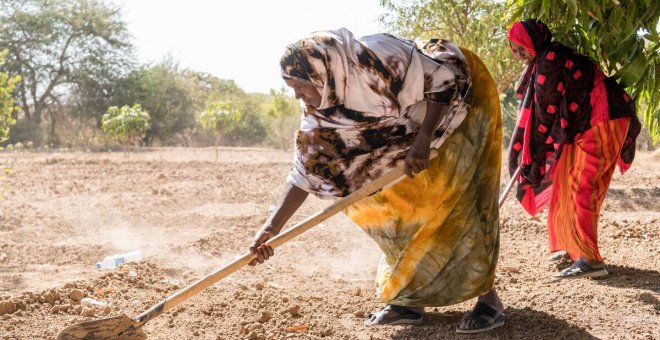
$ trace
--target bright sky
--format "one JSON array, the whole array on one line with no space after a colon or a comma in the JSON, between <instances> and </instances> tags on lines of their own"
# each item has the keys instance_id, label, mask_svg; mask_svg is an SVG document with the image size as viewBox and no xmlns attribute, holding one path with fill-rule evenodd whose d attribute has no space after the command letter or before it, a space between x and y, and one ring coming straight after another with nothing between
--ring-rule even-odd
<instances>
[{"instance_id":1,"label":"bright sky","mask_svg":"<svg viewBox=\"0 0 660 340\"><path fill-rule=\"evenodd\" d=\"M281 87L285 83L280 79L279 60L286 46L313 31L346 27L359 37L381 31L377 18L382 11L377 0L163 0L117 0L123 11L123 17L134 37L140 63L157 62L170 53L182 67L209 73L224 79L233 79L245 92L259 92L268 93L269 89Z\"/></svg>"}]
</instances>

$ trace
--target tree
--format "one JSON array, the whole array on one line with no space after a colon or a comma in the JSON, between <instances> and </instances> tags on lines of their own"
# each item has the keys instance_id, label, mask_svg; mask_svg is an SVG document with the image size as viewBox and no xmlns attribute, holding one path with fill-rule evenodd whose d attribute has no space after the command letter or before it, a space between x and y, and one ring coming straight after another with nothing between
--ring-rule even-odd
<instances>
[{"instance_id":1,"label":"tree","mask_svg":"<svg viewBox=\"0 0 660 340\"><path fill-rule=\"evenodd\" d=\"M196 112L203 107L204 103L197 102L192 94L193 89L189 80L176 62L171 57L167 57L156 65L145 65L127 75L115 83L110 103L117 106L138 102L149 112L152 118L151 125L144 138L145 145L153 145L155 139L166 145L176 138L176 134L187 128L194 126Z\"/></svg>"},{"instance_id":2,"label":"tree","mask_svg":"<svg viewBox=\"0 0 660 340\"><path fill-rule=\"evenodd\" d=\"M585 0L509 0L507 24L526 18L537 18L543 21L551 28L555 39L588 56L600 64L607 75L615 77L627 90L636 101L641 115L656 143L660 132L660 68L658 64L660 60L659 51L660 35L658 31L660 14L660 1L646 0L615 0L607 1Z\"/></svg>"},{"instance_id":3,"label":"tree","mask_svg":"<svg viewBox=\"0 0 660 340\"><path fill-rule=\"evenodd\" d=\"M277 147L284 150L288 150L293 144L293 140L295 136L295 132L299 126L301 109L298 101L285 93L287 89L283 87L278 91L271 89L270 94L273 99L267 112L268 116L272 123L268 125L271 127L270 136Z\"/></svg>"},{"instance_id":4,"label":"tree","mask_svg":"<svg viewBox=\"0 0 660 340\"><path fill-rule=\"evenodd\" d=\"M102 116L102 130L120 143L124 147L125 155L127 155L127 145L136 145L143 137L150 125L151 118L148 112L142 109L139 104L134 104L132 107L128 106L119 107L115 106L108 108L107 113Z\"/></svg>"},{"instance_id":5,"label":"tree","mask_svg":"<svg viewBox=\"0 0 660 340\"><path fill-rule=\"evenodd\" d=\"M21 107L24 118L39 126L48 107L72 88L94 84L103 84L108 79L122 72L132 61L131 55L132 47L128 41L129 35L125 24L120 17L120 9L101 0L14 0L0 2L0 50L8 49L7 64L2 68L10 74L23 76L17 88L17 100Z\"/></svg>"},{"instance_id":6,"label":"tree","mask_svg":"<svg viewBox=\"0 0 660 340\"><path fill-rule=\"evenodd\" d=\"M266 137L266 128L264 120L264 103L266 95L258 94L250 94L232 99L232 102L241 114L240 119L233 128L224 135L222 139L223 144L233 145L250 146L262 142Z\"/></svg>"},{"instance_id":7,"label":"tree","mask_svg":"<svg viewBox=\"0 0 660 340\"><path fill-rule=\"evenodd\" d=\"M198 122L203 128L214 133L215 137L214 147L215 149L215 160L218 161L218 145L223 134L231 132L237 125L241 118L241 112L237 110L231 102L225 101L217 101L209 104L199 115Z\"/></svg>"},{"instance_id":8,"label":"tree","mask_svg":"<svg viewBox=\"0 0 660 340\"><path fill-rule=\"evenodd\" d=\"M0 72L0 143L6 140L9 134L9 130L12 125L15 124L15 119L13 119L12 114L17 108L14 106L13 93L15 86L20 80L20 76L11 77L6 73ZM4 59L7 54L7 50L3 52L0 52L0 66L4 63Z\"/></svg>"}]
</instances>

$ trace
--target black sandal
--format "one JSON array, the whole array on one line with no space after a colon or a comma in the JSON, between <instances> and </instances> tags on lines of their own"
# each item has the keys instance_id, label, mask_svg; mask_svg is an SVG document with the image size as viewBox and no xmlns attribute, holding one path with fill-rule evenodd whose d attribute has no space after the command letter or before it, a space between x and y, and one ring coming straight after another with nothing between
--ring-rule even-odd
<instances>
[{"instance_id":1,"label":"black sandal","mask_svg":"<svg viewBox=\"0 0 660 340\"><path fill-rule=\"evenodd\" d=\"M364 322L364 325L368 327L380 325L393 325L410 324L417 325L422 323L424 319L424 313L417 312L407 307L394 305L388 305L384 308L376 313L370 313L368 317Z\"/></svg>"},{"instance_id":2,"label":"black sandal","mask_svg":"<svg viewBox=\"0 0 660 340\"><path fill-rule=\"evenodd\" d=\"M466 315L461 322L461 325L465 320L470 320L476 322L477 326L476 328L461 328L460 325L456 328L456 332L462 334L471 334L483 332L497 328L505 325L505 314L492 308L488 305L482 302L478 302L473 309L472 312Z\"/></svg>"},{"instance_id":3,"label":"black sandal","mask_svg":"<svg viewBox=\"0 0 660 340\"><path fill-rule=\"evenodd\" d=\"M569 267L565 269L554 275L554 280L556 281L564 279L570 279L587 277L588 278L602 278L607 276L608 272L604 266L600 267L594 267L587 263L587 262L580 258L574 264Z\"/></svg>"}]
</instances>

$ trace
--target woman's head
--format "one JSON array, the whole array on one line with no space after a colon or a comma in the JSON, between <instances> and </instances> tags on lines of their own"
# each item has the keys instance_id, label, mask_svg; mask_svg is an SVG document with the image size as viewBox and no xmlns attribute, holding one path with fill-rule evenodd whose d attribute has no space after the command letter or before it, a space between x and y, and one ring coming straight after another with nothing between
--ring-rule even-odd
<instances>
[{"instance_id":1,"label":"woman's head","mask_svg":"<svg viewBox=\"0 0 660 340\"><path fill-rule=\"evenodd\" d=\"M315 69L309 62L304 51L304 41L299 42L288 46L280 61L281 73L287 85L294 90L295 96L298 99L303 100L306 104L316 108L320 106L322 98L320 93L323 87L323 81Z\"/></svg>"},{"instance_id":2,"label":"woman's head","mask_svg":"<svg viewBox=\"0 0 660 340\"><path fill-rule=\"evenodd\" d=\"M551 42L551 32L543 22L533 19L529 19L514 23L508 32L508 41L513 54L520 59L528 61L534 59L539 52L547 45Z\"/></svg>"}]
</instances>

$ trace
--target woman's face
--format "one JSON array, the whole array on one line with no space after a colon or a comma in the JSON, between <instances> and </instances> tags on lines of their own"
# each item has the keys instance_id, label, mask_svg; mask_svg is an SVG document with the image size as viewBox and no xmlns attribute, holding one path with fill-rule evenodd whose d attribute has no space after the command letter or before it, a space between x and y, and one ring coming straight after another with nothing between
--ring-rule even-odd
<instances>
[{"instance_id":1,"label":"woman's face","mask_svg":"<svg viewBox=\"0 0 660 340\"><path fill-rule=\"evenodd\" d=\"M315 108L319 107L322 99L320 94L316 87L309 83L302 81L294 79L289 79L285 78L285 83L294 90L295 96L296 99L303 100L306 104L311 106Z\"/></svg>"},{"instance_id":2,"label":"woman's face","mask_svg":"<svg viewBox=\"0 0 660 340\"><path fill-rule=\"evenodd\" d=\"M529 61L533 59L533 55L527 50L522 46L511 40L509 40L510 47L512 52L515 57L521 60L525 61Z\"/></svg>"}]
</instances>

